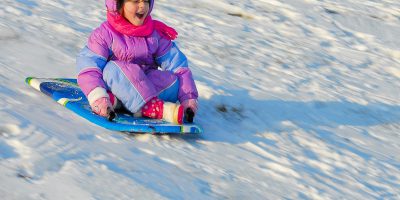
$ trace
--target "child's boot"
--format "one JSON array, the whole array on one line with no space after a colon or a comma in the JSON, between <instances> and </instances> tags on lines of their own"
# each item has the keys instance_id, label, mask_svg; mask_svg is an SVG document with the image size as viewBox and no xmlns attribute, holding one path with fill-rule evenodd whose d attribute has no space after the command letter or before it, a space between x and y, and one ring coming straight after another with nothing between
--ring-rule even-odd
<instances>
[{"instance_id":1,"label":"child's boot","mask_svg":"<svg viewBox=\"0 0 400 200\"><path fill-rule=\"evenodd\" d=\"M163 109L163 120L169 122L177 124L183 124L184 113L183 106L180 105L175 103L168 102L164 102Z\"/></svg>"},{"instance_id":2,"label":"child's boot","mask_svg":"<svg viewBox=\"0 0 400 200\"><path fill-rule=\"evenodd\" d=\"M146 117L157 119L163 119L164 121L176 124L181 124L183 123L184 113L183 108L181 105L169 102L165 102L155 97L145 104L142 109L141 114Z\"/></svg>"}]
</instances>

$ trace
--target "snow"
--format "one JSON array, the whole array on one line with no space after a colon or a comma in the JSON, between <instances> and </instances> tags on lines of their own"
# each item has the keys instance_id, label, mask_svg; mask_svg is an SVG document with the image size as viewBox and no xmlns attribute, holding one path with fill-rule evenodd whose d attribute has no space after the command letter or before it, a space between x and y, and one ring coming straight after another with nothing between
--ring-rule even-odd
<instances>
[{"instance_id":1,"label":"snow","mask_svg":"<svg viewBox=\"0 0 400 200\"><path fill-rule=\"evenodd\" d=\"M176 28L180 34L177 43L189 59L200 93L200 110L196 119L206 132L200 137L181 137L125 134L106 130L89 123L31 88L24 83L25 77L75 77L75 57L86 41L88 34L105 19L104 1L52 0L2 0L0 7L0 196L4 199L400 199L400 39L400 3L395 0L336 1L318 0L268 0L241 1L237 0L157 1L153 16Z\"/></svg>"}]
</instances>

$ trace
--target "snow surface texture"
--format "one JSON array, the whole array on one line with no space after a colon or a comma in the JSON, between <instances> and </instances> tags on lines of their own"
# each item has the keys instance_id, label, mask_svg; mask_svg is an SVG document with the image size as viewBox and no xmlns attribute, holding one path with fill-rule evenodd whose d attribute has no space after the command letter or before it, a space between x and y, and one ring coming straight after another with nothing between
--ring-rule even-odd
<instances>
[{"instance_id":1,"label":"snow surface texture","mask_svg":"<svg viewBox=\"0 0 400 200\"><path fill-rule=\"evenodd\" d=\"M105 19L104 2L99 0L1 0L0 8L0 199L285 199L400 199L400 4L398 0L333 1L329 0L195 0L158 0L153 16L176 28L180 34L177 43L188 57L200 92L200 109L196 121L205 128L204 136L196 138L144 135L129 135L105 130L84 120L23 83L26 76L49 77L75 77L75 56L85 43L89 33Z\"/></svg>"}]
</instances>

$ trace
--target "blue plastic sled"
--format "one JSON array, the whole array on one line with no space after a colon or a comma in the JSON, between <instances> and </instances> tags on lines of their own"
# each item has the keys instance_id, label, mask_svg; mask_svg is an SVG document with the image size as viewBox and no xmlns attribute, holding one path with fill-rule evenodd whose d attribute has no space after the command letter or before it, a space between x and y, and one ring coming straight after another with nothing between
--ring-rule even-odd
<instances>
[{"instance_id":1,"label":"blue plastic sled","mask_svg":"<svg viewBox=\"0 0 400 200\"><path fill-rule=\"evenodd\" d=\"M78 87L76 79L60 78L39 78L29 77L24 81L37 90L49 96L55 101L76 113L78 115L104 128L115 131L139 133L166 134L198 134L202 133L202 129L197 125L192 123L190 124L177 125L165 122L161 120L142 118L137 118L129 113L117 113L117 116L111 121L109 121L105 118L97 115L92 112L87 100L80 88Z\"/></svg>"}]
</instances>

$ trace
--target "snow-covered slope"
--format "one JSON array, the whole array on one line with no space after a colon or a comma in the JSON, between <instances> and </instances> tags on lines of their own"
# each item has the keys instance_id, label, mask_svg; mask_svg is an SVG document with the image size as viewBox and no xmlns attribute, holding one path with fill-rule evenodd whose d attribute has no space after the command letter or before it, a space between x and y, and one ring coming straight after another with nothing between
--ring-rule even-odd
<instances>
[{"instance_id":1,"label":"snow-covered slope","mask_svg":"<svg viewBox=\"0 0 400 200\"><path fill-rule=\"evenodd\" d=\"M1 0L0 9L0 199L400 199L400 3L395 0L338 1L318 0L299 1L295 0L195 0L158 0L153 16L176 28L180 34L177 42L189 59L200 93L200 110L196 121L206 129L204 135L196 138L143 135L129 135L102 129L80 118L29 87L23 82L26 76L49 77L75 77L75 56L86 41L88 34L105 19L104 1L52 0Z\"/></svg>"}]
</instances>

